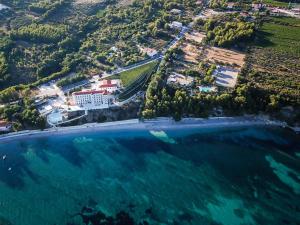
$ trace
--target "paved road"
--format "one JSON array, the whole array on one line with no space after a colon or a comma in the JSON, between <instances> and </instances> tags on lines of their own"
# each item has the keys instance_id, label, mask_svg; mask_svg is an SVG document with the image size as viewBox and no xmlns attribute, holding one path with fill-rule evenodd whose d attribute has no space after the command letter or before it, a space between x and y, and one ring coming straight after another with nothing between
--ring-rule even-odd
<instances>
[{"instance_id":1,"label":"paved road","mask_svg":"<svg viewBox=\"0 0 300 225\"><path fill-rule=\"evenodd\" d=\"M130 70L147 64L152 62L156 60L160 60L164 58L165 54L168 50L172 48L184 37L186 33L190 31L194 24L194 22L192 22L187 26L183 26L179 34L162 50L162 52L155 55L149 59L145 60L129 66L121 68L119 68L109 73L104 74L103 77L104 78Z\"/></svg>"}]
</instances>

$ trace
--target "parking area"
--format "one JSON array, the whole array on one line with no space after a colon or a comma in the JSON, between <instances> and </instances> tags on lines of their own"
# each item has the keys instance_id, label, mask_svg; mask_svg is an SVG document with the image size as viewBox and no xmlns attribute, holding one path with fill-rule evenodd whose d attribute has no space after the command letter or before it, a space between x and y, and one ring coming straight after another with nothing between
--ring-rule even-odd
<instances>
[{"instance_id":1,"label":"parking area","mask_svg":"<svg viewBox=\"0 0 300 225\"><path fill-rule=\"evenodd\" d=\"M69 108L68 107L67 102L67 98L62 90L56 86L54 82L49 82L51 83L44 84L38 87L38 89L36 97L38 99L45 99L44 103L38 106L38 109L41 114L46 114L56 108L65 109Z\"/></svg>"}]
</instances>

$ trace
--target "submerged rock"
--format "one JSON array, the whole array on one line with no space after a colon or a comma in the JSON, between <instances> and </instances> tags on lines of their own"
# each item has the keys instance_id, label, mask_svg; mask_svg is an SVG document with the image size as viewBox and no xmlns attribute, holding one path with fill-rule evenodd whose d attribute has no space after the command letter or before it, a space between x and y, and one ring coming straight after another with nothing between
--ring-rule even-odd
<instances>
[{"instance_id":1,"label":"submerged rock","mask_svg":"<svg viewBox=\"0 0 300 225\"><path fill-rule=\"evenodd\" d=\"M118 212L113 218L113 216L109 216L102 212L103 211L98 211L93 208L84 206L81 211L81 212L77 214L77 215L81 216L82 220L85 225L134 225L136 224L134 220L127 212L123 211Z\"/></svg>"},{"instance_id":2,"label":"submerged rock","mask_svg":"<svg viewBox=\"0 0 300 225\"><path fill-rule=\"evenodd\" d=\"M0 217L0 225L12 225L12 223L8 220L2 217Z\"/></svg>"}]
</instances>

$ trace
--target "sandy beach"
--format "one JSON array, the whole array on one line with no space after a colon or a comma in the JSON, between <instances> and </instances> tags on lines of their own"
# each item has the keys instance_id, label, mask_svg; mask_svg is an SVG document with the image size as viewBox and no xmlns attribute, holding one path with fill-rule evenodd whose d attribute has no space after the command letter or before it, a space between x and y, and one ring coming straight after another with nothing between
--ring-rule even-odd
<instances>
[{"instance_id":1,"label":"sandy beach","mask_svg":"<svg viewBox=\"0 0 300 225\"><path fill-rule=\"evenodd\" d=\"M276 121L270 120L265 117L259 116L244 116L240 117L222 117L200 118L184 118L180 121L175 121L171 118L159 118L141 121L138 119L100 123L90 123L76 126L62 127L55 127L43 130L28 130L17 132L10 133L6 134L0 136L0 141L15 139L17 138L45 136L53 134L65 134L82 132L118 130L136 130L140 129L145 130L164 130L177 129L192 128L227 127L250 126L260 125L275 126L286 127L286 123L280 121Z\"/></svg>"}]
</instances>

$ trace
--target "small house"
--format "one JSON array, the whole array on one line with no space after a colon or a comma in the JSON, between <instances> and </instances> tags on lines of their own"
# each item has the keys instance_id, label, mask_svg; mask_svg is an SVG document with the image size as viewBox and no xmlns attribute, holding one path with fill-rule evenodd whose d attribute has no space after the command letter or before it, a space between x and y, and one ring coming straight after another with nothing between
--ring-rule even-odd
<instances>
[{"instance_id":1,"label":"small house","mask_svg":"<svg viewBox=\"0 0 300 225\"><path fill-rule=\"evenodd\" d=\"M178 30L182 29L183 25L182 23L177 21L173 21L170 25L171 28L174 29L180 29Z\"/></svg>"}]
</instances>

